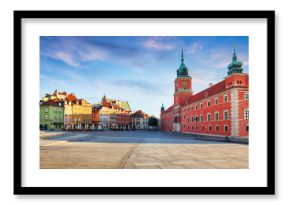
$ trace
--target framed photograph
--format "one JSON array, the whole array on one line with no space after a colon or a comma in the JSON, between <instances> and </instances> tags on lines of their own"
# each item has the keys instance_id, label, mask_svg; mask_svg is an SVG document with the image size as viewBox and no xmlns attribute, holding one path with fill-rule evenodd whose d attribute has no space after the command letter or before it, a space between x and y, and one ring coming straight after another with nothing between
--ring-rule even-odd
<instances>
[{"instance_id":1,"label":"framed photograph","mask_svg":"<svg viewBox=\"0 0 290 205\"><path fill-rule=\"evenodd\" d=\"M14 194L119 194L158 195L229 194L275 194L275 22L275 11L14 11Z\"/></svg>"}]
</instances>

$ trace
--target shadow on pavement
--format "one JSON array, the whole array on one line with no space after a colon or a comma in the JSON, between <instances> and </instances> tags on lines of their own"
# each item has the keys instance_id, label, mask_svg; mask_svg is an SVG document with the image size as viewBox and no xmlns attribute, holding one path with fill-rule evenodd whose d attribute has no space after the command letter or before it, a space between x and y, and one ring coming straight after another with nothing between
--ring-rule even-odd
<instances>
[{"instance_id":1,"label":"shadow on pavement","mask_svg":"<svg viewBox=\"0 0 290 205\"><path fill-rule=\"evenodd\" d=\"M200 140L196 140L193 136L185 135L180 135L171 133L156 131L104 131L102 132L71 132L64 136L54 137L46 140L56 140L72 142L79 142L112 143L138 143L159 144L227 144L227 142L210 141Z\"/></svg>"}]
</instances>

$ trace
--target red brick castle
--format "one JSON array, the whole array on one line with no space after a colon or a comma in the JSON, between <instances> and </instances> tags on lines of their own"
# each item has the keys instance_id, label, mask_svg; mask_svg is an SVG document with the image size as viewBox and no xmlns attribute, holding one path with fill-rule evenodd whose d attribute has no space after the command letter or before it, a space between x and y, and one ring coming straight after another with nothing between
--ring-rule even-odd
<instances>
[{"instance_id":1,"label":"red brick castle","mask_svg":"<svg viewBox=\"0 0 290 205\"><path fill-rule=\"evenodd\" d=\"M249 97L248 90L249 86L248 75L247 73L243 73L242 62L237 59L235 48L234 49L231 63L227 66L228 74L222 81L214 85L210 84L208 88L193 95L192 88L192 79L189 75L187 66L184 64L183 51L182 51L180 68L177 71L177 76L174 82L175 87L174 98L174 104L165 110L164 106L162 103L160 118L160 122L161 130L165 131L186 133L193 134L200 136L230 137L237 138L248 138L249 126Z\"/></svg>"}]
</instances>

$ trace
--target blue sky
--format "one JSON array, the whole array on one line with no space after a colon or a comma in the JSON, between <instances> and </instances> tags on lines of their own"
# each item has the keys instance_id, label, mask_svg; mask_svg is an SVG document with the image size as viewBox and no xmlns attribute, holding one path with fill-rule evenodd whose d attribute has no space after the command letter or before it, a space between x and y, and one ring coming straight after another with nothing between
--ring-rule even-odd
<instances>
[{"instance_id":1,"label":"blue sky","mask_svg":"<svg viewBox=\"0 0 290 205\"><path fill-rule=\"evenodd\" d=\"M47 93L51 93L55 90L65 91L75 93L78 98L82 98L93 104L99 102L104 94L110 98L128 101L133 111L140 109L151 115L159 117L160 107L163 101L166 108L172 105L173 101L174 83L176 76L176 71L180 64L181 50L183 47L185 63L189 69L189 73L192 78L192 88L194 93L198 92L208 87L208 83L216 83L222 80L227 74L227 66L231 61L233 50L233 45L236 45L236 52L239 60L243 62L244 72L248 73L248 46L249 40L247 36L128 36L85 36L81 37L73 36L42 36L40 39L40 99Z\"/></svg>"}]
</instances>

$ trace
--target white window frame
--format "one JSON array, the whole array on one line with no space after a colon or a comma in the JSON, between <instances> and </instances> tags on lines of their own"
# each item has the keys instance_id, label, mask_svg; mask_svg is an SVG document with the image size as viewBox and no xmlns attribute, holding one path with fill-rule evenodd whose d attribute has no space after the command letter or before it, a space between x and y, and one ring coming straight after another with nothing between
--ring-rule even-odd
<instances>
[{"instance_id":1,"label":"white window frame","mask_svg":"<svg viewBox=\"0 0 290 205\"><path fill-rule=\"evenodd\" d=\"M244 119L249 119L249 109L244 109ZM247 115L246 117L246 113L247 111Z\"/></svg>"},{"instance_id":2,"label":"white window frame","mask_svg":"<svg viewBox=\"0 0 290 205\"><path fill-rule=\"evenodd\" d=\"M216 128L215 131L219 131L219 125L216 125L215 128ZM217 128L218 128L218 129L217 130Z\"/></svg>"},{"instance_id":3,"label":"white window frame","mask_svg":"<svg viewBox=\"0 0 290 205\"><path fill-rule=\"evenodd\" d=\"M247 101L249 100L249 95L247 91L245 94L244 92L244 100ZM247 99L246 97L247 95Z\"/></svg>"},{"instance_id":4,"label":"white window frame","mask_svg":"<svg viewBox=\"0 0 290 205\"><path fill-rule=\"evenodd\" d=\"M210 122L211 120L211 113L207 113L207 121ZM210 117L209 118L209 116L210 116Z\"/></svg>"},{"instance_id":5,"label":"white window frame","mask_svg":"<svg viewBox=\"0 0 290 205\"><path fill-rule=\"evenodd\" d=\"M219 103L218 98L215 98L215 105L218 105Z\"/></svg>"},{"instance_id":6,"label":"white window frame","mask_svg":"<svg viewBox=\"0 0 290 205\"><path fill-rule=\"evenodd\" d=\"M228 95L224 95L224 102L228 102Z\"/></svg>"},{"instance_id":7,"label":"white window frame","mask_svg":"<svg viewBox=\"0 0 290 205\"><path fill-rule=\"evenodd\" d=\"M223 113L223 118L224 120L229 120L229 114L228 110L224 110ZM225 117L225 113L227 113L227 119Z\"/></svg>"},{"instance_id":8,"label":"white window frame","mask_svg":"<svg viewBox=\"0 0 290 205\"><path fill-rule=\"evenodd\" d=\"M200 114L200 122L203 122L203 114Z\"/></svg>"},{"instance_id":9,"label":"white window frame","mask_svg":"<svg viewBox=\"0 0 290 205\"><path fill-rule=\"evenodd\" d=\"M215 121L219 121L220 118L219 113L220 112L215 112L215 113L214 117ZM216 118L216 113L218 118L217 120Z\"/></svg>"},{"instance_id":10,"label":"white window frame","mask_svg":"<svg viewBox=\"0 0 290 205\"><path fill-rule=\"evenodd\" d=\"M228 132L229 131L228 126L229 125L224 125L224 132ZM227 130L225 129L227 126Z\"/></svg>"}]
</instances>

